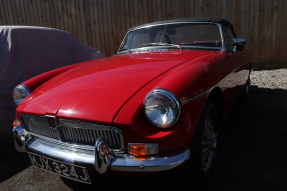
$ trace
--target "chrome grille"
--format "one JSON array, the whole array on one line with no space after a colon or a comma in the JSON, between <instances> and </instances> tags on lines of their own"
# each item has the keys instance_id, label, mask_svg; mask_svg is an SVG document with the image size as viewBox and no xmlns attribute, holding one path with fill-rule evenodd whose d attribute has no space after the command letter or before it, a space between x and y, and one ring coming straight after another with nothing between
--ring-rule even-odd
<instances>
[{"instance_id":1,"label":"chrome grille","mask_svg":"<svg viewBox=\"0 0 287 191\"><path fill-rule=\"evenodd\" d=\"M114 151L118 151L123 149L123 136L120 130L114 127L100 125L96 124L70 120L62 119L55 119L56 127L50 127L47 118L44 116L40 116L28 115L20 114L20 119L24 127L30 132L34 133L34 134L59 140L63 142L74 144L87 145L94 146L98 138L103 138L109 142L111 147Z\"/></svg>"},{"instance_id":2,"label":"chrome grille","mask_svg":"<svg viewBox=\"0 0 287 191\"><path fill-rule=\"evenodd\" d=\"M21 116L21 120L27 130L33 133L48 137L57 139L57 132L49 127L49 125L45 117L25 115L26 116Z\"/></svg>"},{"instance_id":3,"label":"chrome grille","mask_svg":"<svg viewBox=\"0 0 287 191\"><path fill-rule=\"evenodd\" d=\"M70 125L71 126L62 126L62 130L64 138L67 142L77 143L89 145L95 145L96 140L99 138L103 138L109 142L111 147L116 149L120 149L121 145L121 133L115 130L116 129L111 129L106 127L102 128L103 127L97 128L81 128L80 126L84 124L79 124L79 127L74 127Z\"/></svg>"}]
</instances>

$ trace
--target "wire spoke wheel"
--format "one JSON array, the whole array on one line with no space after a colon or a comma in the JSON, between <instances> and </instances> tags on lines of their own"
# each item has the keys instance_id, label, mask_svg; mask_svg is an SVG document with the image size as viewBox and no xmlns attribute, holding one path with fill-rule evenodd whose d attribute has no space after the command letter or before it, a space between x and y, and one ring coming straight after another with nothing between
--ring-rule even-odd
<instances>
[{"instance_id":1,"label":"wire spoke wheel","mask_svg":"<svg viewBox=\"0 0 287 191\"><path fill-rule=\"evenodd\" d=\"M209 170L215 157L215 153L217 145L217 134L215 130L214 120L212 115L209 115L206 119L205 124L204 122L204 127L202 139L201 150L201 168L202 172L207 173Z\"/></svg>"},{"instance_id":2,"label":"wire spoke wheel","mask_svg":"<svg viewBox=\"0 0 287 191\"><path fill-rule=\"evenodd\" d=\"M191 179L193 180L193 184L194 188L198 188L202 189L206 185L206 181L208 181L211 176L214 165L215 154L217 146L217 140L218 136L217 134L219 127L219 116L218 109L215 104L213 100L208 99L205 105L202 110L201 115L198 122L196 131L194 135L193 141L190 147L191 153L191 157L188 164L187 169L184 165L184 173L188 174Z\"/></svg>"}]
</instances>

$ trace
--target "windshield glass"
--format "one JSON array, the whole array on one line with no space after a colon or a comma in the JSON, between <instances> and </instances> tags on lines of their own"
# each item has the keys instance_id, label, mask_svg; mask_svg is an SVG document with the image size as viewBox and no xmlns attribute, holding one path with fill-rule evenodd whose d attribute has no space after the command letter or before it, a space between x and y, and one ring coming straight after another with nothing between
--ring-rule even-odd
<instances>
[{"instance_id":1,"label":"windshield glass","mask_svg":"<svg viewBox=\"0 0 287 191\"><path fill-rule=\"evenodd\" d=\"M204 23L199 24L197 23L185 23L183 24L174 24L160 25L143 28L129 32L126 37L119 51L122 51L134 49L146 47L161 46L169 46L174 49L177 46L183 48L206 48L217 49L221 48L221 37L219 28L216 24Z\"/></svg>"}]
</instances>

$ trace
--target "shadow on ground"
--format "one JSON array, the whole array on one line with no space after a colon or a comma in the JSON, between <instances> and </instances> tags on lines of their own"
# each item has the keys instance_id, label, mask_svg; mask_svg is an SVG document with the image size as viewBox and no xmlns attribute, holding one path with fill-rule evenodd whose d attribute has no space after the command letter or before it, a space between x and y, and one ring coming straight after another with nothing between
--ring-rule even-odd
<instances>
[{"instance_id":1,"label":"shadow on ground","mask_svg":"<svg viewBox=\"0 0 287 191\"><path fill-rule=\"evenodd\" d=\"M217 159L213 176L207 191L227 191L256 190L264 191L287 190L287 106L287 90L277 89L267 89L259 88L255 86L251 86L250 102L246 103L238 102L233 109L224 123L221 131Z\"/></svg>"},{"instance_id":2,"label":"shadow on ground","mask_svg":"<svg viewBox=\"0 0 287 191\"><path fill-rule=\"evenodd\" d=\"M11 142L1 145L0 150L0 183L12 177L30 166L32 166L31 165L26 153L21 153L17 152L12 142Z\"/></svg>"}]
</instances>

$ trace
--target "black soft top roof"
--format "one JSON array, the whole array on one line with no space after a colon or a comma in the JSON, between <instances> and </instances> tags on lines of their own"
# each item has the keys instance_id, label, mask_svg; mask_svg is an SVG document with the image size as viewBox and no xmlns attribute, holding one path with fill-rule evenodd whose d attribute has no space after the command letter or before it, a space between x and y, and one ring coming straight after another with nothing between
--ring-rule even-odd
<instances>
[{"instance_id":1,"label":"black soft top roof","mask_svg":"<svg viewBox=\"0 0 287 191\"><path fill-rule=\"evenodd\" d=\"M234 32L233 26L228 20L223 18L209 17L190 17L186 18L181 18L166 20L159 21L155 22L147 23L142 25L136 26L130 29L130 30L134 30L135 29L144 27L152 25L164 24L180 22L207 22L220 23L224 25L225 26L229 26Z\"/></svg>"}]
</instances>

